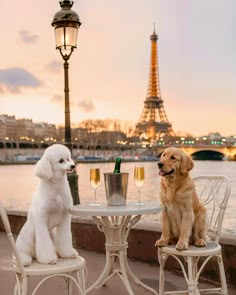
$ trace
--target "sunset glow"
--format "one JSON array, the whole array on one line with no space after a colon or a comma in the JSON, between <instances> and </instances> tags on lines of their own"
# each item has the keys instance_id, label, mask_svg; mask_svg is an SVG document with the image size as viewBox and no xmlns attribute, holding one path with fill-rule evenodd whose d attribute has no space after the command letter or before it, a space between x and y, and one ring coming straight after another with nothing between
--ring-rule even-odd
<instances>
[{"instance_id":1,"label":"sunset glow","mask_svg":"<svg viewBox=\"0 0 236 295\"><path fill-rule=\"evenodd\" d=\"M74 126L84 119L109 118L127 120L137 123L141 114L147 93L150 61L151 36L154 22L158 39L158 54L161 94L167 115L175 132L182 131L198 136L217 131L226 136L236 134L236 88L235 84L236 68L235 52L236 48L236 27L234 14L236 10L236 0L201 0L197 1L181 0L128 0L75 0L73 8L79 15L82 24L78 33L78 44L69 61L71 121ZM2 0L1 5L0 21L1 35L0 92L0 114L14 115L18 118L32 118L34 122L45 121L55 124L64 124L64 90L63 61L58 50L55 49L54 29L51 24L54 15L60 8L58 0L43 0L39 1L25 0L23 9L22 2Z\"/></svg>"}]
</instances>

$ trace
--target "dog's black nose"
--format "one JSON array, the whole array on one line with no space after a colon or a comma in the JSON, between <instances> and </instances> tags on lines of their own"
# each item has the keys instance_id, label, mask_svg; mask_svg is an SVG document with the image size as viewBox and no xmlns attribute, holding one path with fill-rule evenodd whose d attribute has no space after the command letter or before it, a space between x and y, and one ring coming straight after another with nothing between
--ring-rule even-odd
<instances>
[{"instance_id":1,"label":"dog's black nose","mask_svg":"<svg viewBox=\"0 0 236 295\"><path fill-rule=\"evenodd\" d=\"M163 163L162 162L158 162L157 164L159 168L162 168L163 167Z\"/></svg>"},{"instance_id":2,"label":"dog's black nose","mask_svg":"<svg viewBox=\"0 0 236 295\"><path fill-rule=\"evenodd\" d=\"M75 165L71 165L71 169L74 169L75 167Z\"/></svg>"}]
</instances>

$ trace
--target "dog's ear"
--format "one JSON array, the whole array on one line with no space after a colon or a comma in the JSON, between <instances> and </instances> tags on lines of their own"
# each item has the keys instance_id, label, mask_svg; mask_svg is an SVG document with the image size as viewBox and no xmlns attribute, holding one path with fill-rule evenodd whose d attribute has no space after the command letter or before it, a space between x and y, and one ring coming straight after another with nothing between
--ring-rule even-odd
<instances>
[{"instance_id":1,"label":"dog's ear","mask_svg":"<svg viewBox=\"0 0 236 295\"><path fill-rule=\"evenodd\" d=\"M35 171L36 176L38 176L40 178L49 180L49 179L53 177L53 173L50 161L49 160L47 156L46 158L45 154L36 164Z\"/></svg>"},{"instance_id":2,"label":"dog's ear","mask_svg":"<svg viewBox=\"0 0 236 295\"><path fill-rule=\"evenodd\" d=\"M187 155L184 152L182 155L182 159L180 167L180 170L181 174L185 174L189 172L193 167L194 165L191 157Z\"/></svg>"}]
</instances>

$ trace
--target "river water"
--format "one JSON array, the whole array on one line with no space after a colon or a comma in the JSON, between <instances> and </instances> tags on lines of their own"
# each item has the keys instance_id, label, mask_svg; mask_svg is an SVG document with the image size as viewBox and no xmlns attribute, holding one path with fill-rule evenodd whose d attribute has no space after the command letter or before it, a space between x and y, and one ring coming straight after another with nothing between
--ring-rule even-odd
<instances>
[{"instance_id":1,"label":"river water","mask_svg":"<svg viewBox=\"0 0 236 295\"><path fill-rule=\"evenodd\" d=\"M34 169L35 165L1 165L0 168L0 199L5 206L9 208L20 209L28 209L31 203L32 196L38 184L39 180L34 174ZM231 183L231 194L225 216L222 230L236 234L236 161L194 161L194 167L191 173L191 177L202 175L224 175L228 177ZM122 165L122 172L128 172L129 174L128 192L127 201L132 201L137 200L138 194L138 190L134 183L133 177L134 165L143 165L145 168L145 182L141 191L141 197L143 201L148 200L158 200L160 176L159 176L156 162L141 162L137 163L131 162L124 162ZM101 172L101 183L97 190L97 199L101 202L105 202L105 190L103 177L103 173L108 172L112 172L114 167L114 163L79 163L77 166L77 172L79 176L79 188L80 202L83 203L93 202L94 198L94 192L89 182L89 171L90 167L99 167ZM148 222L155 222L160 219L158 215L148 215L143 217L143 221Z\"/></svg>"}]
</instances>

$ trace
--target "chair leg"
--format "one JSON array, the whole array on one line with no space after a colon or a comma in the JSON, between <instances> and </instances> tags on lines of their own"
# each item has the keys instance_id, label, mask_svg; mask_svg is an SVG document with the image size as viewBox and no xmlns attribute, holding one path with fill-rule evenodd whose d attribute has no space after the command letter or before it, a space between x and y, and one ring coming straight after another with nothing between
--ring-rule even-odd
<instances>
[{"instance_id":1,"label":"chair leg","mask_svg":"<svg viewBox=\"0 0 236 295\"><path fill-rule=\"evenodd\" d=\"M227 286L225 273L224 266L223 262L222 255L220 254L217 259L219 269L220 277L221 282L222 294L227 295L228 295L228 291Z\"/></svg>"},{"instance_id":2,"label":"chair leg","mask_svg":"<svg viewBox=\"0 0 236 295\"><path fill-rule=\"evenodd\" d=\"M27 295L27 279L25 276L22 281L22 295Z\"/></svg>"},{"instance_id":3,"label":"chair leg","mask_svg":"<svg viewBox=\"0 0 236 295\"><path fill-rule=\"evenodd\" d=\"M14 289L14 295L19 295L19 293L17 284L16 282Z\"/></svg>"},{"instance_id":4,"label":"chair leg","mask_svg":"<svg viewBox=\"0 0 236 295\"><path fill-rule=\"evenodd\" d=\"M69 278L67 278L67 293L68 295L72 295L73 289L73 283L71 279ZM69 273L69 275L73 276L73 273Z\"/></svg>"},{"instance_id":5,"label":"chair leg","mask_svg":"<svg viewBox=\"0 0 236 295\"><path fill-rule=\"evenodd\" d=\"M77 282L81 289L82 293L80 292L81 295L84 295L85 293L86 288L85 287L85 279L84 270L82 269L75 272L69 273L70 276L75 278L77 274ZM73 293L73 285L74 283L71 278L66 278L67 288L67 295L72 295Z\"/></svg>"},{"instance_id":6,"label":"chair leg","mask_svg":"<svg viewBox=\"0 0 236 295\"><path fill-rule=\"evenodd\" d=\"M86 293L86 287L85 283L86 279L85 274L85 269L83 268L77 271L77 280L82 292L81 291L81 295L85 295Z\"/></svg>"},{"instance_id":7,"label":"chair leg","mask_svg":"<svg viewBox=\"0 0 236 295\"><path fill-rule=\"evenodd\" d=\"M14 295L20 295L21 291L21 282L20 284L21 280L21 279L17 273L15 273L15 284L14 291Z\"/></svg>"},{"instance_id":8,"label":"chair leg","mask_svg":"<svg viewBox=\"0 0 236 295\"><path fill-rule=\"evenodd\" d=\"M20 275L16 273L15 272L16 283L14 289L14 295L27 295L27 289L28 285L27 281L27 277L21 277L21 275Z\"/></svg>"},{"instance_id":9,"label":"chair leg","mask_svg":"<svg viewBox=\"0 0 236 295\"><path fill-rule=\"evenodd\" d=\"M189 295L200 295L200 294L197 287L197 283L195 279L196 273L195 263L193 263L193 261L194 257L187 256L188 272L188 280L187 285L188 283L188 289Z\"/></svg>"},{"instance_id":10,"label":"chair leg","mask_svg":"<svg viewBox=\"0 0 236 295\"><path fill-rule=\"evenodd\" d=\"M160 267L159 272L159 295L164 295L164 290L165 278L164 271L165 263L168 257L168 255L162 254L161 255L161 251L162 250L158 249L158 252L159 266L160 264L159 269Z\"/></svg>"}]
</instances>

